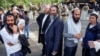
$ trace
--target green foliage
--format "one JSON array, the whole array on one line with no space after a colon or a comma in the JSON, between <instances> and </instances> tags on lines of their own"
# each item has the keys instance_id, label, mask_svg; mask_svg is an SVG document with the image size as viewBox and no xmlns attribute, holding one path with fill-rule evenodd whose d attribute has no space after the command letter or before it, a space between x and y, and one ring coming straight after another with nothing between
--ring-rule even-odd
<instances>
[{"instance_id":1,"label":"green foliage","mask_svg":"<svg viewBox=\"0 0 100 56\"><path fill-rule=\"evenodd\" d=\"M23 5L27 7L27 5L28 7L30 3L35 4L44 3L48 4L49 3L57 3L62 1L60 0L0 0L0 7L2 7L6 9L13 4L19 5Z\"/></svg>"}]
</instances>

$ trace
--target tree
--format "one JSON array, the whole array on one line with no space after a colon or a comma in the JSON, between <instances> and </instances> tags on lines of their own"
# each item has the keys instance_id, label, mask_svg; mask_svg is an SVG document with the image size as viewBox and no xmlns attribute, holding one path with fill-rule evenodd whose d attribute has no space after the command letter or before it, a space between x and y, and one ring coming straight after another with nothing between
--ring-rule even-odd
<instances>
[{"instance_id":1,"label":"tree","mask_svg":"<svg viewBox=\"0 0 100 56\"><path fill-rule=\"evenodd\" d=\"M13 4L20 5L21 4L22 5L29 6L30 3L38 4L42 2L43 1L43 3L47 3L45 4L52 3L57 3L61 1L61 0L3 0L1 1L0 2L0 6L6 9L7 8Z\"/></svg>"}]
</instances>

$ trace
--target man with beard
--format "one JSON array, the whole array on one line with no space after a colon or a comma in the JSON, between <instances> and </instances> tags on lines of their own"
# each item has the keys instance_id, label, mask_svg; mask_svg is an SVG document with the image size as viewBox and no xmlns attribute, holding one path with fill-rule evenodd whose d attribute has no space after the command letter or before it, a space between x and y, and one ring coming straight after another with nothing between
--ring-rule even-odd
<instances>
[{"instance_id":1,"label":"man with beard","mask_svg":"<svg viewBox=\"0 0 100 56\"><path fill-rule=\"evenodd\" d=\"M75 55L77 48L78 41L81 40L81 25L80 18L81 12L79 8L75 8L72 12L72 15L68 17L68 18L64 23L64 29L63 33L64 39L64 43L65 47L64 52L64 56L75 56Z\"/></svg>"},{"instance_id":2,"label":"man with beard","mask_svg":"<svg viewBox=\"0 0 100 56\"><path fill-rule=\"evenodd\" d=\"M5 18L5 23L6 21L4 28L0 31L0 35L1 35L6 49L7 55L8 56L23 56L22 52L21 51L21 47L22 49L21 43L20 43L18 38L19 36L19 31L17 26L15 22L16 22L14 16L11 14L7 14Z\"/></svg>"},{"instance_id":3,"label":"man with beard","mask_svg":"<svg viewBox=\"0 0 100 56\"><path fill-rule=\"evenodd\" d=\"M56 6L51 6L50 11L50 21L48 22L50 22L45 32L45 43L46 51L45 49L46 55L47 56L62 56L62 41L63 35L62 37L63 31L63 22L60 18L58 11L58 7Z\"/></svg>"}]
</instances>

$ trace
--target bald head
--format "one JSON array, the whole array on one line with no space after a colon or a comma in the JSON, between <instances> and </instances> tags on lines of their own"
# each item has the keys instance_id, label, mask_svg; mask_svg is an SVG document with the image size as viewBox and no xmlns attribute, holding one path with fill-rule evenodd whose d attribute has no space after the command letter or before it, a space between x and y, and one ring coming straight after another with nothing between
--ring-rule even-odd
<instances>
[{"instance_id":1,"label":"bald head","mask_svg":"<svg viewBox=\"0 0 100 56\"><path fill-rule=\"evenodd\" d=\"M44 13L48 14L50 10L50 5L45 5L44 8Z\"/></svg>"},{"instance_id":2,"label":"bald head","mask_svg":"<svg viewBox=\"0 0 100 56\"><path fill-rule=\"evenodd\" d=\"M81 10L78 8L74 8L72 12L72 14L76 13L81 14Z\"/></svg>"}]
</instances>

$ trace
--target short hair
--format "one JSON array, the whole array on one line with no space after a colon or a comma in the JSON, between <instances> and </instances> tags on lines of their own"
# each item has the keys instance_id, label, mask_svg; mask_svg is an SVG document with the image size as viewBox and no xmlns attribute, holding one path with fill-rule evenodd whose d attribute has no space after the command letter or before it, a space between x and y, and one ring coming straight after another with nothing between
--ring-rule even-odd
<instances>
[{"instance_id":1,"label":"short hair","mask_svg":"<svg viewBox=\"0 0 100 56\"><path fill-rule=\"evenodd\" d=\"M14 24L16 25L16 21L15 16L11 13L9 13L5 15L4 23L6 24L7 18L9 16L13 16L14 20Z\"/></svg>"},{"instance_id":2,"label":"short hair","mask_svg":"<svg viewBox=\"0 0 100 56\"><path fill-rule=\"evenodd\" d=\"M19 9L23 9L24 8L23 5L19 5L18 7Z\"/></svg>"},{"instance_id":3,"label":"short hair","mask_svg":"<svg viewBox=\"0 0 100 56\"><path fill-rule=\"evenodd\" d=\"M4 8L0 7L0 11L3 11L3 9Z\"/></svg>"},{"instance_id":4,"label":"short hair","mask_svg":"<svg viewBox=\"0 0 100 56\"><path fill-rule=\"evenodd\" d=\"M95 16L96 18L97 19L98 19L98 15L95 13L91 13L90 16Z\"/></svg>"},{"instance_id":5,"label":"short hair","mask_svg":"<svg viewBox=\"0 0 100 56\"><path fill-rule=\"evenodd\" d=\"M1 10L4 14L4 9L1 7L0 6L0 12Z\"/></svg>"},{"instance_id":6,"label":"short hair","mask_svg":"<svg viewBox=\"0 0 100 56\"><path fill-rule=\"evenodd\" d=\"M57 5L52 5L51 8L54 7L57 9L57 13L59 14L59 9Z\"/></svg>"}]
</instances>

